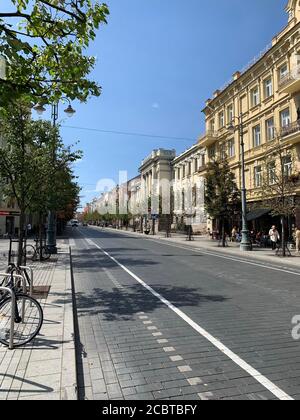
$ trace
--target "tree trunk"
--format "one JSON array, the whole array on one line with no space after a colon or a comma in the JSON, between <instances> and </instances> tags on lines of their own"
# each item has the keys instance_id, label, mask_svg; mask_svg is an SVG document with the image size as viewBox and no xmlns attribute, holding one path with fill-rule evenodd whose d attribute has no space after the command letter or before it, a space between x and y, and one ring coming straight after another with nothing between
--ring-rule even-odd
<instances>
[{"instance_id":1,"label":"tree trunk","mask_svg":"<svg viewBox=\"0 0 300 420\"><path fill-rule=\"evenodd\" d=\"M39 237L38 235L39 241L39 260L42 261L42 254L43 236L43 217L41 213L39 215Z\"/></svg>"},{"instance_id":2,"label":"tree trunk","mask_svg":"<svg viewBox=\"0 0 300 420\"><path fill-rule=\"evenodd\" d=\"M285 257L286 255L286 251L285 234L285 218L283 215L281 218L282 230L281 234L282 236L281 240L282 244L282 256Z\"/></svg>"},{"instance_id":3,"label":"tree trunk","mask_svg":"<svg viewBox=\"0 0 300 420\"><path fill-rule=\"evenodd\" d=\"M152 224L152 235L155 236L155 220L153 217Z\"/></svg>"},{"instance_id":4,"label":"tree trunk","mask_svg":"<svg viewBox=\"0 0 300 420\"><path fill-rule=\"evenodd\" d=\"M20 266L22 265L23 261L23 252L24 234L25 215L25 211L21 209L20 210L20 220L19 239L18 250L17 265Z\"/></svg>"},{"instance_id":5,"label":"tree trunk","mask_svg":"<svg viewBox=\"0 0 300 420\"><path fill-rule=\"evenodd\" d=\"M225 230L225 224L224 217L221 222L222 224L222 247L225 248L226 246Z\"/></svg>"}]
</instances>

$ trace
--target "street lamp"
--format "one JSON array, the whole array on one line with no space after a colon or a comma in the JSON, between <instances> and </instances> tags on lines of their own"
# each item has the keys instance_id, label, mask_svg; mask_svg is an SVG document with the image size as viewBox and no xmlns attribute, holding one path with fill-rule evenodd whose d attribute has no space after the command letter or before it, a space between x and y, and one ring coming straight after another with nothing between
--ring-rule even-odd
<instances>
[{"instance_id":1,"label":"street lamp","mask_svg":"<svg viewBox=\"0 0 300 420\"><path fill-rule=\"evenodd\" d=\"M252 244L251 244L249 232L247 224L247 197L246 193L245 172L245 162L244 139L243 115L243 114L242 113L237 117L233 117L232 121L228 129L234 132L237 127L239 132L241 151L241 170L242 174L241 179L242 189L241 187L242 199L242 240L240 246L241 251L252 251ZM238 126L236 127L233 124L234 120L238 120Z\"/></svg>"},{"instance_id":2,"label":"street lamp","mask_svg":"<svg viewBox=\"0 0 300 420\"><path fill-rule=\"evenodd\" d=\"M51 254L57 254L56 239L56 212L49 210L48 215L47 238L47 246ZM52 119L53 127L56 127L57 122L59 114L59 102L57 101L51 105L51 115ZM69 99L65 97L61 97L62 100L67 100L69 104L67 108L64 111L68 117L72 117L76 112L72 107ZM41 116L47 109L41 104L37 104L33 109ZM55 149L52 154L55 160Z\"/></svg>"}]
</instances>

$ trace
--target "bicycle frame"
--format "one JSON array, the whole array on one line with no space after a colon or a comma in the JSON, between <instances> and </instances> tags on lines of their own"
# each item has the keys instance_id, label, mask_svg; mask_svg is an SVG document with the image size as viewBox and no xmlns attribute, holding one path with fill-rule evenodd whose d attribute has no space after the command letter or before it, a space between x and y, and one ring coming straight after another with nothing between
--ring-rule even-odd
<instances>
[{"instance_id":1,"label":"bicycle frame","mask_svg":"<svg viewBox=\"0 0 300 420\"><path fill-rule=\"evenodd\" d=\"M9 346L9 350L13 350L14 346L13 341L14 329L16 310L16 297L15 293L12 288L8 287L0 286L0 290L1 290L11 295L12 302L11 309L11 316L10 335ZM26 289L26 281L23 276L18 275L10 274L11 279L21 279L23 283L23 291L25 286ZM0 273L0 277L7 277L7 273ZM24 305L23 303L22 312L22 320L24 317ZM12 283L12 287L14 286Z\"/></svg>"}]
</instances>

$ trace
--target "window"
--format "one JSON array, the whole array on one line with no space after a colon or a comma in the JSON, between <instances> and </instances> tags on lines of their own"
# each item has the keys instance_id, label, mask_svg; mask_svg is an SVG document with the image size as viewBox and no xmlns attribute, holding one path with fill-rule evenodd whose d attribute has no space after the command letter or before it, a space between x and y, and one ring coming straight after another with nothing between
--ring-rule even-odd
<instances>
[{"instance_id":1,"label":"window","mask_svg":"<svg viewBox=\"0 0 300 420\"><path fill-rule=\"evenodd\" d=\"M215 119L213 119L212 121L211 119L210 126L210 130L213 132L215 132Z\"/></svg>"},{"instance_id":2,"label":"window","mask_svg":"<svg viewBox=\"0 0 300 420\"><path fill-rule=\"evenodd\" d=\"M198 163L198 158L195 158L194 161L194 171L197 172L198 170L198 165L199 161Z\"/></svg>"},{"instance_id":3,"label":"window","mask_svg":"<svg viewBox=\"0 0 300 420\"><path fill-rule=\"evenodd\" d=\"M254 184L256 188L261 187L262 183L262 167L260 166L258 166L254 168Z\"/></svg>"},{"instance_id":4,"label":"window","mask_svg":"<svg viewBox=\"0 0 300 420\"><path fill-rule=\"evenodd\" d=\"M290 112L288 108L280 113L281 127L284 128L289 126L291 122L290 117Z\"/></svg>"},{"instance_id":5,"label":"window","mask_svg":"<svg viewBox=\"0 0 300 420\"><path fill-rule=\"evenodd\" d=\"M268 98L272 96L273 94L273 85L271 77L270 79L265 80L264 83L264 90L265 98Z\"/></svg>"},{"instance_id":6,"label":"window","mask_svg":"<svg viewBox=\"0 0 300 420\"><path fill-rule=\"evenodd\" d=\"M223 128L225 126L225 122L224 113L223 111L219 113L219 128Z\"/></svg>"},{"instance_id":7,"label":"window","mask_svg":"<svg viewBox=\"0 0 300 420\"><path fill-rule=\"evenodd\" d=\"M228 142L228 155L230 158L235 156L235 143L234 139L230 139Z\"/></svg>"},{"instance_id":8,"label":"window","mask_svg":"<svg viewBox=\"0 0 300 420\"><path fill-rule=\"evenodd\" d=\"M182 177L185 178L186 171L186 167L187 166L183 165L182 170Z\"/></svg>"},{"instance_id":9,"label":"window","mask_svg":"<svg viewBox=\"0 0 300 420\"><path fill-rule=\"evenodd\" d=\"M192 173L192 164L190 161L188 164L188 175L191 175Z\"/></svg>"},{"instance_id":10,"label":"window","mask_svg":"<svg viewBox=\"0 0 300 420\"><path fill-rule=\"evenodd\" d=\"M253 143L254 147L257 147L261 145L261 128L259 124L258 126L254 127L253 130Z\"/></svg>"},{"instance_id":11,"label":"window","mask_svg":"<svg viewBox=\"0 0 300 420\"><path fill-rule=\"evenodd\" d=\"M225 160L226 158L226 146L225 144L221 144L219 147L220 155L221 160Z\"/></svg>"},{"instance_id":12,"label":"window","mask_svg":"<svg viewBox=\"0 0 300 420\"><path fill-rule=\"evenodd\" d=\"M269 118L271 119L266 120L266 135L267 141L270 141L274 140L275 136L274 118Z\"/></svg>"},{"instance_id":13,"label":"window","mask_svg":"<svg viewBox=\"0 0 300 420\"><path fill-rule=\"evenodd\" d=\"M233 122L234 114L233 109L233 105L229 105L231 106L228 106L227 111L227 119L228 124L231 124Z\"/></svg>"},{"instance_id":14,"label":"window","mask_svg":"<svg viewBox=\"0 0 300 420\"><path fill-rule=\"evenodd\" d=\"M260 101L259 94L259 88L257 87L253 89L252 88L251 95L251 101L252 107L256 106L258 105Z\"/></svg>"},{"instance_id":15,"label":"window","mask_svg":"<svg viewBox=\"0 0 300 420\"><path fill-rule=\"evenodd\" d=\"M201 166L205 166L206 162L206 158L205 154L202 154L201 157Z\"/></svg>"},{"instance_id":16,"label":"window","mask_svg":"<svg viewBox=\"0 0 300 420\"><path fill-rule=\"evenodd\" d=\"M290 156L285 156L283 159L283 170L284 176L289 177L292 175L292 160Z\"/></svg>"},{"instance_id":17,"label":"window","mask_svg":"<svg viewBox=\"0 0 300 420\"><path fill-rule=\"evenodd\" d=\"M268 181L270 185L272 185L276 184L276 163L274 162L270 162L268 166Z\"/></svg>"},{"instance_id":18,"label":"window","mask_svg":"<svg viewBox=\"0 0 300 420\"><path fill-rule=\"evenodd\" d=\"M180 178L180 168L178 168L178 169L177 172L178 170L177 176L179 180Z\"/></svg>"},{"instance_id":19,"label":"window","mask_svg":"<svg viewBox=\"0 0 300 420\"><path fill-rule=\"evenodd\" d=\"M287 76L288 72L288 66L289 65L285 64L281 67L280 66L279 73L279 79L281 80Z\"/></svg>"},{"instance_id":20,"label":"window","mask_svg":"<svg viewBox=\"0 0 300 420\"><path fill-rule=\"evenodd\" d=\"M208 154L210 159L214 159L215 158L216 150L215 145L211 146L208 150Z\"/></svg>"}]
</instances>

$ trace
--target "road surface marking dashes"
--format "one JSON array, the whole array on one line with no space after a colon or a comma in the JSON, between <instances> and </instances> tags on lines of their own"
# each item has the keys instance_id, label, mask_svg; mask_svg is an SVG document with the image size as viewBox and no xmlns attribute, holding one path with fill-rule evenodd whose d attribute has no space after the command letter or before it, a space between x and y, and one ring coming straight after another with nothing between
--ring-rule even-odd
<instances>
[{"instance_id":1,"label":"road surface marking dashes","mask_svg":"<svg viewBox=\"0 0 300 420\"><path fill-rule=\"evenodd\" d=\"M200 379L202 378L196 377L195 378L191 378L187 379L187 380L191 386L201 385L204 382Z\"/></svg>"},{"instance_id":2,"label":"road surface marking dashes","mask_svg":"<svg viewBox=\"0 0 300 420\"><path fill-rule=\"evenodd\" d=\"M152 324L152 321L143 321L143 324L146 325Z\"/></svg>"},{"instance_id":3,"label":"road surface marking dashes","mask_svg":"<svg viewBox=\"0 0 300 420\"><path fill-rule=\"evenodd\" d=\"M151 334L155 337L161 336L164 335L160 332L155 332L157 333L153 333Z\"/></svg>"},{"instance_id":4,"label":"road surface marking dashes","mask_svg":"<svg viewBox=\"0 0 300 420\"><path fill-rule=\"evenodd\" d=\"M159 339L157 340L158 344L167 344L169 341L166 339Z\"/></svg>"},{"instance_id":5,"label":"road surface marking dashes","mask_svg":"<svg viewBox=\"0 0 300 420\"><path fill-rule=\"evenodd\" d=\"M204 401L206 400L210 400L208 399L213 398L213 394L210 392L207 392L203 393L198 393L199 398Z\"/></svg>"},{"instance_id":6,"label":"road surface marking dashes","mask_svg":"<svg viewBox=\"0 0 300 420\"><path fill-rule=\"evenodd\" d=\"M163 349L166 353L171 352L175 352L175 348L173 347L164 347Z\"/></svg>"},{"instance_id":7,"label":"road surface marking dashes","mask_svg":"<svg viewBox=\"0 0 300 420\"><path fill-rule=\"evenodd\" d=\"M184 359L180 356L178 355L175 356L170 356L170 360L174 362L181 361Z\"/></svg>"},{"instance_id":8,"label":"road surface marking dashes","mask_svg":"<svg viewBox=\"0 0 300 420\"><path fill-rule=\"evenodd\" d=\"M150 331L156 330L159 329L155 326L150 326L146 328Z\"/></svg>"},{"instance_id":9,"label":"road surface marking dashes","mask_svg":"<svg viewBox=\"0 0 300 420\"><path fill-rule=\"evenodd\" d=\"M281 400L294 400L294 399L257 370L240 357L207 331L194 321L182 311L161 295L134 273L107 252L100 246L93 242L92 241L94 247L95 247L114 262L154 296L156 297L171 310L176 314L196 331L225 355L246 372L275 396ZM287 271L275 268L265 267L278 271ZM153 336L163 335L161 333L153 333ZM259 264L247 262L250 264L259 266ZM300 272L296 275L300 276ZM240 261L243 263L246 261Z\"/></svg>"},{"instance_id":10,"label":"road surface marking dashes","mask_svg":"<svg viewBox=\"0 0 300 420\"><path fill-rule=\"evenodd\" d=\"M107 276L118 289L123 289L123 286L119 283L111 272L107 269L103 267L103 271L105 272Z\"/></svg>"},{"instance_id":11,"label":"road surface marking dashes","mask_svg":"<svg viewBox=\"0 0 300 420\"><path fill-rule=\"evenodd\" d=\"M192 370L190 366L179 366L177 367L180 372L183 373L187 372L191 372Z\"/></svg>"}]
</instances>

